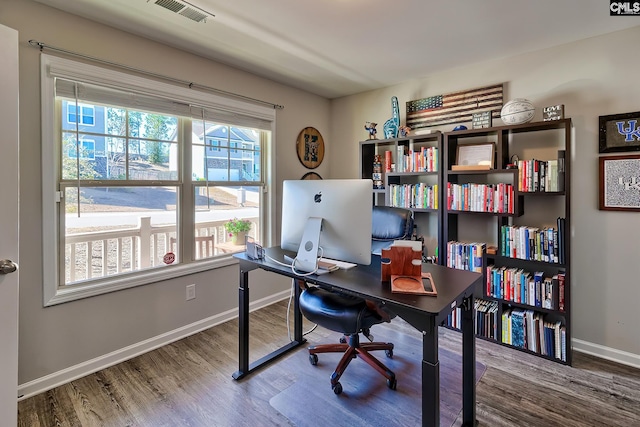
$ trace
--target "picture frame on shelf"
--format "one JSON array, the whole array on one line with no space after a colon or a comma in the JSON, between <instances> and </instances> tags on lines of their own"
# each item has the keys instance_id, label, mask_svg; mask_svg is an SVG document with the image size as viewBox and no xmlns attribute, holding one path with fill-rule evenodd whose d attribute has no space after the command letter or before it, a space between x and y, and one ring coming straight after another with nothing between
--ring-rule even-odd
<instances>
[{"instance_id":1,"label":"picture frame on shelf","mask_svg":"<svg viewBox=\"0 0 640 427\"><path fill-rule=\"evenodd\" d=\"M493 164L495 149L494 143L477 143L473 144L457 145L456 162L452 167L452 170L456 171L467 170L486 170L493 169Z\"/></svg>"},{"instance_id":2,"label":"picture frame on shelf","mask_svg":"<svg viewBox=\"0 0 640 427\"><path fill-rule=\"evenodd\" d=\"M622 152L640 151L640 111L629 113L599 116L599 153Z\"/></svg>"},{"instance_id":3,"label":"picture frame on shelf","mask_svg":"<svg viewBox=\"0 0 640 427\"><path fill-rule=\"evenodd\" d=\"M543 121L549 121L560 120L564 119L564 104L559 104L555 105L549 106L543 108Z\"/></svg>"},{"instance_id":4,"label":"picture frame on shelf","mask_svg":"<svg viewBox=\"0 0 640 427\"><path fill-rule=\"evenodd\" d=\"M640 211L640 155L629 155L625 156L603 156L599 158L599 210L605 210L628 211Z\"/></svg>"},{"instance_id":5,"label":"picture frame on shelf","mask_svg":"<svg viewBox=\"0 0 640 427\"><path fill-rule=\"evenodd\" d=\"M472 129L489 128L492 126L492 111L482 111L484 112L472 113Z\"/></svg>"}]
</instances>

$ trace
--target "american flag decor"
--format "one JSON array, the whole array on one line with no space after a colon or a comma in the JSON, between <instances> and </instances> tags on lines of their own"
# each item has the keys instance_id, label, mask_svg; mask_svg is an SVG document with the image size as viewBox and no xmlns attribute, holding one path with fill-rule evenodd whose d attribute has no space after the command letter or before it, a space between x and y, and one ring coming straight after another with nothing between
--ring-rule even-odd
<instances>
[{"instance_id":1,"label":"american flag decor","mask_svg":"<svg viewBox=\"0 0 640 427\"><path fill-rule=\"evenodd\" d=\"M500 117L500 111L503 105L503 83L491 86L443 95L439 95L412 101L406 102L406 123L411 129L415 129L453 123L471 122L473 113L485 111L492 111L492 117Z\"/></svg>"}]
</instances>

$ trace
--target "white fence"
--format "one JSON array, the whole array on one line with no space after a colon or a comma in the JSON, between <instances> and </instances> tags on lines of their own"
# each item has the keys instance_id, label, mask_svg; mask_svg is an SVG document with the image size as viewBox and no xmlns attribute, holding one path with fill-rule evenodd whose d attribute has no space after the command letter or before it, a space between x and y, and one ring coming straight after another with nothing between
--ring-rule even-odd
<instances>
[{"instance_id":1,"label":"white fence","mask_svg":"<svg viewBox=\"0 0 640 427\"><path fill-rule=\"evenodd\" d=\"M164 257L171 252L177 256L177 263L181 257L176 237L176 229L175 225L159 226L151 226L151 217L141 217L136 228L72 234L66 236L65 245L65 284L155 267L165 264ZM243 249L230 245L230 238L224 227L225 220L196 223L195 246L194 259L207 258ZM252 222L251 235L258 235L258 218L245 218Z\"/></svg>"}]
</instances>

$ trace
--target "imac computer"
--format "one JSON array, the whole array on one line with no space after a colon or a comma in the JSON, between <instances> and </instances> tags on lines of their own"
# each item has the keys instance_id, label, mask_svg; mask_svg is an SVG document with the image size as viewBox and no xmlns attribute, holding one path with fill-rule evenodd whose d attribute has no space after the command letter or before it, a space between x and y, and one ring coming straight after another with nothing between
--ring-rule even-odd
<instances>
[{"instance_id":1,"label":"imac computer","mask_svg":"<svg viewBox=\"0 0 640 427\"><path fill-rule=\"evenodd\" d=\"M327 180L287 180L283 181L281 240L281 247L286 250L297 252L293 267L294 271L309 272L316 271L318 257L365 265L371 264L372 196L372 181L367 179L329 179Z\"/></svg>"}]
</instances>

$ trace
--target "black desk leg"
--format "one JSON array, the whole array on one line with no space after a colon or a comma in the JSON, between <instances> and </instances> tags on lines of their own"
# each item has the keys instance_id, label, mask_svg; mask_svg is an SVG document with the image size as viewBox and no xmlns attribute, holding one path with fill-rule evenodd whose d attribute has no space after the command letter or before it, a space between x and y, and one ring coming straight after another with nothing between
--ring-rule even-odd
<instances>
[{"instance_id":1,"label":"black desk leg","mask_svg":"<svg viewBox=\"0 0 640 427\"><path fill-rule=\"evenodd\" d=\"M472 295L463 301L462 326L463 378L463 426L473 427L477 425L476 414L476 373L474 319L474 296Z\"/></svg>"},{"instance_id":2,"label":"black desk leg","mask_svg":"<svg viewBox=\"0 0 640 427\"><path fill-rule=\"evenodd\" d=\"M249 298L248 275L248 271L244 271L240 268L240 274L239 281L240 281L239 292L239 370L233 374L233 379L238 379L245 375L249 372Z\"/></svg>"},{"instance_id":3,"label":"black desk leg","mask_svg":"<svg viewBox=\"0 0 640 427\"><path fill-rule=\"evenodd\" d=\"M439 388L440 378L438 352L438 328L434 325L430 325L423 333L423 351L422 374L422 427L436 427L440 425L440 403ZM433 323L433 319L430 319L430 323Z\"/></svg>"},{"instance_id":4,"label":"black desk leg","mask_svg":"<svg viewBox=\"0 0 640 427\"><path fill-rule=\"evenodd\" d=\"M243 268L243 262L240 262L239 312L239 369L231 376L236 380L240 380L253 372L285 355L289 352L304 344L307 341L303 338L302 323L302 316L298 302L301 292L300 288L296 285L295 311L294 316L295 328L294 332L295 336L294 340L251 363L249 361L249 277L248 272L252 268ZM252 264L244 263L245 267L248 265Z\"/></svg>"}]
</instances>

